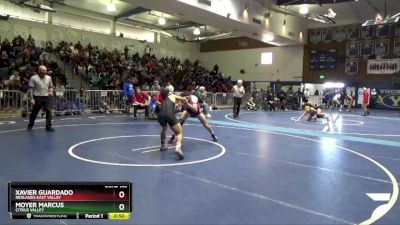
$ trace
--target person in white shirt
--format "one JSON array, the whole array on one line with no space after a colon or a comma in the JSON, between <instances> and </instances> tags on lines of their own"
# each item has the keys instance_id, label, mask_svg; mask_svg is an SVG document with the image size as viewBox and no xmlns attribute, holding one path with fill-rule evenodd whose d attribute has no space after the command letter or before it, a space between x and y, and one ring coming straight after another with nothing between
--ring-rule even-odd
<instances>
[{"instance_id":1,"label":"person in white shirt","mask_svg":"<svg viewBox=\"0 0 400 225\"><path fill-rule=\"evenodd\" d=\"M342 109L343 104L341 102L341 93L339 92L337 92L333 98L333 105L331 107L334 105L337 107L338 106L339 106L339 110L341 113Z\"/></svg>"},{"instance_id":2,"label":"person in white shirt","mask_svg":"<svg viewBox=\"0 0 400 225\"><path fill-rule=\"evenodd\" d=\"M245 90L243 86L243 82L242 80L238 80L236 85L233 86L232 91L234 99L233 114L235 119L236 118L239 116L239 115L242 98L245 92Z\"/></svg>"},{"instance_id":3,"label":"person in white shirt","mask_svg":"<svg viewBox=\"0 0 400 225\"><path fill-rule=\"evenodd\" d=\"M38 113L42 108L46 111L46 131L54 131L51 125L52 118L51 111L51 103L50 98L53 94L53 85L51 77L47 75L47 69L44 65L40 65L38 70L38 74L31 77L29 83L29 87L32 89L31 94L31 103L33 107L30 117L27 131L33 130L32 129Z\"/></svg>"}]
</instances>

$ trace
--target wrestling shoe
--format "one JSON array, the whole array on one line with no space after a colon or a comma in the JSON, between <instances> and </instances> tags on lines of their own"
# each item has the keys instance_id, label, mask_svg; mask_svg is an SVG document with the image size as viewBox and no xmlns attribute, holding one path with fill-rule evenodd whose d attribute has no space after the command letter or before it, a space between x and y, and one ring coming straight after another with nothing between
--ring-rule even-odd
<instances>
[{"instance_id":1,"label":"wrestling shoe","mask_svg":"<svg viewBox=\"0 0 400 225\"><path fill-rule=\"evenodd\" d=\"M168 150L168 147L166 145L162 145L160 148L160 151L164 151Z\"/></svg>"},{"instance_id":2,"label":"wrestling shoe","mask_svg":"<svg viewBox=\"0 0 400 225\"><path fill-rule=\"evenodd\" d=\"M218 142L218 139L215 134L212 134L211 136L213 141L216 142Z\"/></svg>"},{"instance_id":3,"label":"wrestling shoe","mask_svg":"<svg viewBox=\"0 0 400 225\"><path fill-rule=\"evenodd\" d=\"M175 135L172 135L169 141L168 140L168 144L173 144L175 140Z\"/></svg>"},{"instance_id":4,"label":"wrestling shoe","mask_svg":"<svg viewBox=\"0 0 400 225\"><path fill-rule=\"evenodd\" d=\"M176 154L179 160L183 160L184 158L183 152L182 152L181 148L176 148L175 150L175 154Z\"/></svg>"}]
</instances>

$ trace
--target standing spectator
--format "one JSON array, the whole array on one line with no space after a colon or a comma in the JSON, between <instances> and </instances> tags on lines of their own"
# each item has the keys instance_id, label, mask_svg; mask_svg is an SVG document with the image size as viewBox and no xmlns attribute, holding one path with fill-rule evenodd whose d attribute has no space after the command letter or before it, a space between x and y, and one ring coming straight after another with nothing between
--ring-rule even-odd
<instances>
[{"instance_id":1,"label":"standing spectator","mask_svg":"<svg viewBox=\"0 0 400 225\"><path fill-rule=\"evenodd\" d=\"M302 98L302 101L305 103L307 103L309 99L310 93L308 88L306 88L303 94L304 94Z\"/></svg>"},{"instance_id":2,"label":"standing spectator","mask_svg":"<svg viewBox=\"0 0 400 225\"><path fill-rule=\"evenodd\" d=\"M134 89L132 79L131 77L125 81L123 85L123 89L124 99L126 103L127 109L126 108L127 112L128 116L129 116L133 100L134 94Z\"/></svg>"},{"instance_id":3,"label":"standing spectator","mask_svg":"<svg viewBox=\"0 0 400 225\"><path fill-rule=\"evenodd\" d=\"M236 85L233 86L232 91L234 99L233 114L235 119L236 118L239 116L239 115L242 98L245 92L245 90L243 86L243 82L242 80L238 80Z\"/></svg>"},{"instance_id":4,"label":"standing spectator","mask_svg":"<svg viewBox=\"0 0 400 225\"><path fill-rule=\"evenodd\" d=\"M47 68L41 64L38 69L38 74L31 77L29 82L29 86L34 90L31 93L31 103L33 107L28 126L28 131L32 130L34 123L36 119L37 115L41 108L44 108L46 115L46 131L50 131L55 132L51 125L52 116L51 113L51 103L49 95L52 96L53 94L53 85L51 77L47 75Z\"/></svg>"},{"instance_id":5,"label":"standing spectator","mask_svg":"<svg viewBox=\"0 0 400 225\"><path fill-rule=\"evenodd\" d=\"M29 35L27 41L27 43L33 45L31 46L35 46L35 40L31 37L33 36Z\"/></svg>"}]
</instances>

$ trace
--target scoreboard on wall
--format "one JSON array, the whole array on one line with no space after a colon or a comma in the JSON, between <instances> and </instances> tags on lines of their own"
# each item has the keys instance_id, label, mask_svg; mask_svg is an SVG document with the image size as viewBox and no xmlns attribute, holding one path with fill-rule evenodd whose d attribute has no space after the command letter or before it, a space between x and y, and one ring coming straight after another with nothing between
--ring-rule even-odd
<instances>
[{"instance_id":1,"label":"scoreboard on wall","mask_svg":"<svg viewBox=\"0 0 400 225\"><path fill-rule=\"evenodd\" d=\"M310 55L310 69L313 70L335 70L337 66L337 56L336 49L330 49L328 50L311 50Z\"/></svg>"},{"instance_id":2,"label":"scoreboard on wall","mask_svg":"<svg viewBox=\"0 0 400 225\"><path fill-rule=\"evenodd\" d=\"M124 220L129 219L132 208L132 184L128 182L37 182L10 182L8 185L8 210L12 219L99 219Z\"/></svg>"}]
</instances>

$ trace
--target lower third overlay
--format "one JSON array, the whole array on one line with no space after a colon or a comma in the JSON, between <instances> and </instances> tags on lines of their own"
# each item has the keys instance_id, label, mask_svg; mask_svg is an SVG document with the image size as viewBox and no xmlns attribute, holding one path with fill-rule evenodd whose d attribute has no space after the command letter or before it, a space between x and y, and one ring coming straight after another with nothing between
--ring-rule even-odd
<instances>
[{"instance_id":1,"label":"lower third overlay","mask_svg":"<svg viewBox=\"0 0 400 225\"><path fill-rule=\"evenodd\" d=\"M9 182L8 187L8 210L12 219L95 219L128 220L132 212L132 183L128 182Z\"/></svg>"}]
</instances>

